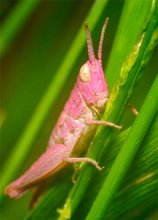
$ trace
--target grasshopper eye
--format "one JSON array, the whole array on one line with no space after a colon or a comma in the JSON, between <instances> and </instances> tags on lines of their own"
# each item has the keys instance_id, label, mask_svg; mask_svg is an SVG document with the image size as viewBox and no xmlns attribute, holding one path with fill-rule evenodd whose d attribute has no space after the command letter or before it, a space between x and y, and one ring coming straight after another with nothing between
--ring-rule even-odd
<instances>
[{"instance_id":1,"label":"grasshopper eye","mask_svg":"<svg viewBox=\"0 0 158 220\"><path fill-rule=\"evenodd\" d=\"M81 67L79 75L81 80L81 81L85 82L89 82L90 80L90 72L88 64L85 64Z\"/></svg>"}]
</instances>

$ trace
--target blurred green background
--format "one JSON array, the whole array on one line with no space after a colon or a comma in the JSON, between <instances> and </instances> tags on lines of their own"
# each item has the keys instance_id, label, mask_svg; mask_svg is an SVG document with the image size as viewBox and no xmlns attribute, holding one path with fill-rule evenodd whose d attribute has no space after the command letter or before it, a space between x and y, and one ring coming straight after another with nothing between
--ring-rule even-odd
<instances>
[{"instance_id":1,"label":"blurred green background","mask_svg":"<svg viewBox=\"0 0 158 220\"><path fill-rule=\"evenodd\" d=\"M14 152L14 148L23 133L43 96L53 78L55 73L63 61L64 57L71 45L80 27L84 28L83 23L94 1L90 0L86 1L59 1L55 0L39 1L32 1L1 0L1 12L0 17L2 26L1 31L7 34L6 40L2 41L1 48L1 104L0 109L1 137L1 143L0 162L2 169L5 167L9 157ZM74 84L78 72L81 66L87 59L87 49L85 44L84 48L72 68L70 74L66 79L51 108L43 122L35 138L22 163L15 173L12 176L13 179L23 172L46 148L49 136L52 129ZM92 34L95 49L97 50L101 28L106 17L109 16L110 19L105 38L103 53L103 65L106 66L115 35L116 34L119 21L124 4L124 0L117 0L108 2ZM142 103L155 77L158 66L158 49L156 49L153 54L147 66L141 79L134 92L130 101L138 110ZM10 220L14 219L18 220L22 219L28 211L28 204L31 197L31 193L27 193L23 198L15 201L3 196L1 203L1 219L6 220ZM135 118L127 108L121 122L124 126L124 129L129 127L133 122ZM12 17L12 14L19 17L18 12L21 12L21 24L17 23L15 30L9 33L9 26L11 27L16 19ZM111 77L108 76L107 81ZM64 76L60 75L61 79Z\"/></svg>"}]
</instances>

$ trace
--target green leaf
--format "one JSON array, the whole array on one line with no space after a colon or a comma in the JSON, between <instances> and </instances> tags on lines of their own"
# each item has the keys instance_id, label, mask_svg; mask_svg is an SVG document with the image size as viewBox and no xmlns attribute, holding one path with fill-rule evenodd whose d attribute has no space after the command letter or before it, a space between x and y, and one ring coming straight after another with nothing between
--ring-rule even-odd
<instances>
[{"instance_id":1,"label":"green leaf","mask_svg":"<svg viewBox=\"0 0 158 220\"><path fill-rule=\"evenodd\" d=\"M145 25L145 21L146 22L150 19L152 15L152 11L155 6L155 1L145 1L144 5L144 0L138 1L140 2L133 0L135 1L129 2L131 1L126 1L123 9L116 36L113 45L108 62L108 64L106 70L107 74L107 78L110 88L113 86L119 74L121 68L124 62L124 61L130 52L136 42L138 38L141 34ZM111 76L112 73L112 78Z\"/></svg>"},{"instance_id":2,"label":"green leaf","mask_svg":"<svg viewBox=\"0 0 158 220\"><path fill-rule=\"evenodd\" d=\"M93 218L96 219L102 219L105 214L110 203L123 178L127 171L140 146L147 131L148 130L155 115L158 110L158 93L156 96L156 92L158 89L158 76L157 76L149 93L135 122L130 131L128 136L115 161L97 197L91 209L86 218L88 220Z\"/></svg>"},{"instance_id":3,"label":"green leaf","mask_svg":"<svg viewBox=\"0 0 158 220\"><path fill-rule=\"evenodd\" d=\"M150 44L150 40L152 37L157 24L155 13L155 8L151 7L152 15L149 20L146 26L142 25L142 31L145 28L145 32L142 33L138 40L136 44L132 49L129 55L124 62L122 67L120 71L120 77L116 83L113 89L103 117L104 120L118 122L120 119L123 109L127 103L130 96L137 82L140 77L141 71L140 71L142 64L144 55L145 57L145 52ZM72 189L67 199L68 204L71 200L71 213L73 214L77 208L80 203L89 184L91 178L94 172L93 168L87 164L84 168L80 174L78 180L76 184ZM105 148L108 147L108 144L113 134L113 129L109 128L103 129L103 127L99 127L94 138L91 143L90 148L88 155L98 161L100 157L103 150L103 146L104 140L106 140L106 144ZM124 18L128 23L128 19L126 18L127 14L126 13ZM129 4L133 7L133 5L130 1L126 3ZM145 3L140 1L139 6L141 9L141 4ZM67 207L66 204L65 202L65 207ZM146 9L145 12L146 14Z\"/></svg>"},{"instance_id":4,"label":"green leaf","mask_svg":"<svg viewBox=\"0 0 158 220\"><path fill-rule=\"evenodd\" d=\"M115 195L110 205L104 218L109 219L131 219L135 219L137 215L139 219L144 219L140 217L141 213L148 209L152 206L153 208L156 204L156 195L155 188L156 190L158 180L157 169L158 157L157 159L158 145L158 115L154 119L151 126L148 130L137 154L129 169L127 174L122 183L118 191ZM79 208L75 214L74 218L81 218L85 219L87 213L94 201L99 192L102 185L109 172L118 153L122 147L125 142L130 130L130 128L119 135L113 139L110 145L110 149L102 155L102 162L105 168L99 177L95 174L91 181L90 186L88 190L85 194L82 203ZM82 213L79 211L82 206Z\"/></svg>"}]
</instances>

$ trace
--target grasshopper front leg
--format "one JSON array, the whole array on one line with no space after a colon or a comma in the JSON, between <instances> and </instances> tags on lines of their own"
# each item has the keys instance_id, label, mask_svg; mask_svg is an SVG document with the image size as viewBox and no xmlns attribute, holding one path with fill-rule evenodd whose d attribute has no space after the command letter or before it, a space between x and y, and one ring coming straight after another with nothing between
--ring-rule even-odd
<instances>
[{"instance_id":1,"label":"grasshopper front leg","mask_svg":"<svg viewBox=\"0 0 158 220\"><path fill-rule=\"evenodd\" d=\"M70 158L72 157L65 159L66 162L73 163L77 163L82 162L89 163L96 167L97 169L101 171L102 169L103 168L99 166L97 161L94 160L88 157L78 158Z\"/></svg>"},{"instance_id":2,"label":"grasshopper front leg","mask_svg":"<svg viewBox=\"0 0 158 220\"><path fill-rule=\"evenodd\" d=\"M103 125L115 128L120 130L121 128L122 130L122 126L118 125L115 124L115 123L102 120L91 120L87 119L86 122L87 124L92 125Z\"/></svg>"}]
</instances>

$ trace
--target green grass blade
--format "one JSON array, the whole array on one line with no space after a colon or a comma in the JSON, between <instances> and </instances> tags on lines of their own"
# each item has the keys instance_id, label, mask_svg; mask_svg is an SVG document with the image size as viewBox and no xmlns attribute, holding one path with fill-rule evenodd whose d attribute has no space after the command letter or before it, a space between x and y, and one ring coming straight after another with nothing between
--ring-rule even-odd
<instances>
[{"instance_id":1,"label":"green grass blade","mask_svg":"<svg viewBox=\"0 0 158 220\"><path fill-rule=\"evenodd\" d=\"M12 42L30 15L40 2L41 1L35 0L31 1L21 0L15 7L11 14L8 17L4 23L0 35L1 35L0 44L0 51L2 57L5 53L6 53L10 46Z\"/></svg>"},{"instance_id":2,"label":"green grass blade","mask_svg":"<svg viewBox=\"0 0 158 220\"><path fill-rule=\"evenodd\" d=\"M64 83L68 76L73 65L77 59L85 43L85 35L83 25L82 25L77 34L77 35L68 52L63 59L63 61L60 66L51 82L49 87L43 96L32 117L28 123L24 131L11 154L5 164L3 171L1 175L0 198L2 198L3 194L3 190L6 185L12 178L15 174L22 163L28 152L31 146L47 115L52 105L55 101L64 84ZM92 30L93 30L99 19L104 9L107 2L108 1L100 0L94 3L86 19L87 19Z\"/></svg>"},{"instance_id":3,"label":"green grass blade","mask_svg":"<svg viewBox=\"0 0 158 220\"><path fill-rule=\"evenodd\" d=\"M154 7L155 3L155 1L148 1L140 0L139 2L134 0L135 1L126 1L123 9L122 14L117 31L116 35L110 55L107 66L106 70L108 83L111 89L113 85L119 74L121 66L122 66L124 61L130 52L133 46L142 32L144 23L152 16L152 11ZM149 11L150 8L150 13ZM111 76L112 73L112 78Z\"/></svg>"},{"instance_id":4,"label":"green grass blade","mask_svg":"<svg viewBox=\"0 0 158 220\"><path fill-rule=\"evenodd\" d=\"M153 33L157 24L157 20L155 18L153 8L152 9L152 18L150 18L149 23L146 23L146 31L142 33L142 35L137 43L126 60L122 67L121 71L120 78L113 89L103 117L104 120L118 122L121 116L122 111L126 104L140 76L140 69L142 65L142 61L144 57L146 49L150 43ZM78 180L76 184L72 189L65 204L65 209L71 209L71 214L73 214L77 208L88 186L94 170L91 166L87 165L81 172L79 176ZM113 134L113 130L109 128L104 129L101 127L98 128L95 138L92 141L88 155L89 156L99 161L100 156L103 149L104 141L105 139L107 145L109 141ZM60 216L64 215L64 209ZM145 3L140 1L140 5L138 6ZM142 29L145 27L142 23ZM127 2L132 5L131 1ZM115 110L113 110L113 106L115 106ZM127 17L126 19L127 23L128 21Z\"/></svg>"},{"instance_id":5,"label":"green grass blade","mask_svg":"<svg viewBox=\"0 0 158 220\"><path fill-rule=\"evenodd\" d=\"M147 211L149 209L148 205L151 198L152 200L152 205L155 206L157 196L155 190L158 180L157 169L158 157L157 159L158 147L158 115L153 119L152 125L148 131L138 152L136 157L132 163L129 170L113 200L110 205L107 212L104 216L105 219L132 219L132 214L139 216L139 219L143 219L141 217L144 207ZM85 194L81 204L79 208L75 214L74 218L84 219L98 194L103 183L106 177L111 169L113 163L118 153L125 142L127 137L129 133L130 128L122 133L116 137L110 143L110 147L107 152L104 153L101 160L105 168L98 177L97 171L92 179L88 190ZM135 209L140 211L135 213ZM82 207L82 214L80 211ZM142 205L142 203L147 205Z\"/></svg>"},{"instance_id":6,"label":"green grass blade","mask_svg":"<svg viewBox=\"0 0 158 220\"><path fill-rule=\"evenodd\" d=\"M130 131L125 143L121 149L118 156L113 165L110 172L105 181L88 215L86 219L88 220L93 218L96 219L102 219L110 203L110 202L119 186L132 161L135 156L140 145L155 115L158 110L158 92L157 94L158 86L158 76L157 76L149 93L135 122Z\"/></svg>"}]
</instances>

